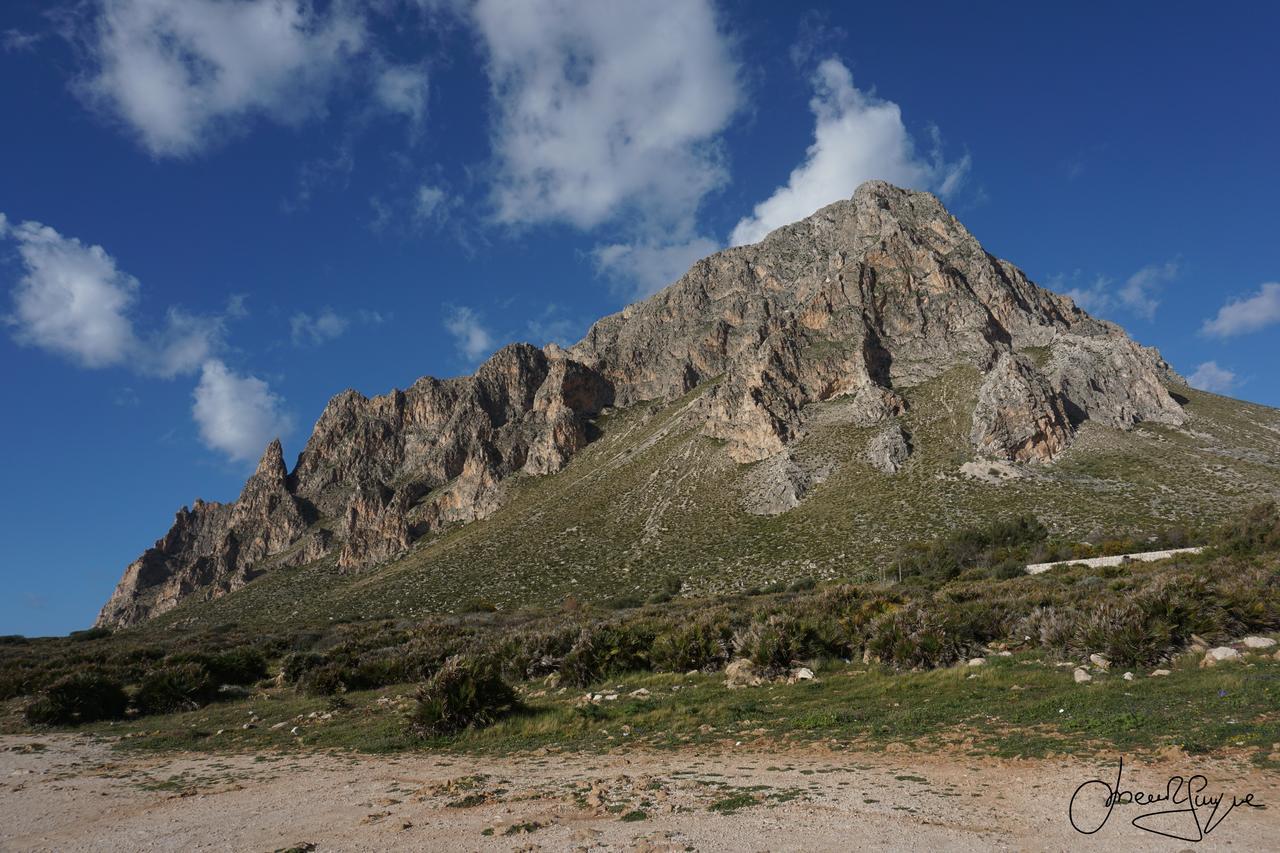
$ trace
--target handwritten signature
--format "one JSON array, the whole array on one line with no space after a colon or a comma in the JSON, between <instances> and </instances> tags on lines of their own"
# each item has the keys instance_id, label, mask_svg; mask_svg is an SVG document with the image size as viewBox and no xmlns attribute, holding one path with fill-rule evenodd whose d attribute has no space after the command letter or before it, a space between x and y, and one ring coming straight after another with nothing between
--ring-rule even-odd
<instances>
[{"instance_id":1,"label":"handwritten signature","mask_svg":"<svg viewBox=\"0 0 1280 853\"><path fill-rule=\"evenodd\" d=\"M1146 811L1129 821L1136 828L1162 836L1183 841L1199 842L1221 825L1237 806L1264 808L1262 804L1254 802L1254 793L1242 796L1206 793L1210 781L1202 774L1187 776L1175 775L1170 777L1164 791L1156 793L1122 788L1123 762L1121 757L1114 785L1098 779L1086 781L1076 789L1069 804L1068 815L1074 830L1090 836L1105 827L1117 805L1152 806L1174 806L1154 811ZM1185 829L1185 834L1177 834L1177 827L1170 825L1181 823Z\"/></svg>"}]
</instances>

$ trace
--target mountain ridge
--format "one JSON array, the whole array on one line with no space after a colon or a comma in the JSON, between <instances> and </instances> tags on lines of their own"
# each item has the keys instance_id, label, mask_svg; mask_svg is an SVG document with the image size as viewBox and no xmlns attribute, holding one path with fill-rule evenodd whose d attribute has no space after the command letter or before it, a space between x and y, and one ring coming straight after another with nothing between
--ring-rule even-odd
<instances>
[{"instance_id":1,"label":"mountain ridge","mask_svg":"<svg viewBox=\"0 0 1280 853\"><path fill-rule=\"evenodd\" d=\"M1038 287L1009 262L995 258L932 196L870 181L854 194L753 244L713 254L660 293L601 319L570 349L509 344L468 377L440 380L425 376L406 389L371 398L346 390L328 403L291 473L275 440L237 500L229 505L198 502L180 511L171 530L129 567L98 619L98 625L129 626L165 612L194 596L215 597L239 590L272 566L299 566L330 557L337 572L354 572L405 553L415 542L456 524L486 519L499 509L513 477L555 475L591 443L594 419L609 412L671 402L705 387L689 404L702 434L723 443L736 465L789 459L788 448L805 436L815 405L840 403L839 417L858 427L883 427L886 477L913 453L913 440L901 423L908 404L902 392L929 382L961 364L975 368L981 377L969 438L974 457L1015 465L1050 463L1066 450L1087 421L1127 430L1142 422L1182 427L1188 416L1165 386L1183 382L1154 350L1137 345L1118 326L1090 317L1069 299ZM799 473L785 471L781 510L804 499Z\"/></svg>"}]
</instances>

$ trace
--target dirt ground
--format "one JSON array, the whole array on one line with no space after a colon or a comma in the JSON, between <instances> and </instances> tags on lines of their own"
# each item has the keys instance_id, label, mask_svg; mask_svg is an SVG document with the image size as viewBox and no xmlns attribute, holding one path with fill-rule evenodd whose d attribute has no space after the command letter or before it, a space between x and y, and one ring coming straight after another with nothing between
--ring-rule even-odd
<instances>
[{"instance_id":1,"label":"dirt ground","mask_svg":"<svg viewBox=\"0 0 1280 853\"><path fill-rule=\"evenodd\" d=\"M378 756L302 753L255 755L154 755L121 751L88 736L0 737L0 848L7 850L482 850L654 850L752 851L881 849L886 850L1280 850L1280 776L1234 763L1177 755L1124 767L1124 789L1165 792L1170 775L1201 773L1209 780L1201 798L1226 792L1223 807L1248 794L1267 808L1235 807L1198 844L1192 840L1210 824L1208 805L1191 814L1182 806L1116 806L1108 822L1092 836L1074 830L1067 814L1076 787L1093 778L1115 781L1116 761L978 759L962 755L860 754L815 748L763 752L728 747L718 752L621 752L603 756L551 753L502 758L431 754ZM1096 784L1080 794L1077 822L1090 829L1101 820L1106 792ZM1149 826L1186 839L1171 839L1130 825L1135 815L1169 809L1184 811L1145 819Z\"/></svg>"}]
</instances>

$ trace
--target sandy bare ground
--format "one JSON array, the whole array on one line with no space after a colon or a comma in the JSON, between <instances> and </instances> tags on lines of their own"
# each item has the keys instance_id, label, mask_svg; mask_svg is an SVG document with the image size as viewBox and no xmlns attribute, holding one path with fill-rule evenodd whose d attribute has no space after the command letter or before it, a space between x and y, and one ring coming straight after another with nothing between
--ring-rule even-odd
<instances>
[{"instance_id":1,"label":"sandy bare ground","mask_svg":"<svg viewBox=\"0 0 1280 853\"><path fill-rule=\"evenodd\" d=\"M1166 838L1132 827L1131 817L1163 807L1118 806L1100 832L1086 836L1072 829L1066 810L1075 788L1090 778L1115 779L1115 763L1066 760L1003 761L958 755L860 754L811 748L763 752L729 748L715 754L632 752L599 756L557 753L497 759L431 754L378 757L324 754L152 756L120 751L87 737L0 737L0 848L7 850L272 850L308 844L319 850L851 850L1280 850L1280 777L1236 764L1180 756L1125 769L1124 787L1162 792L1171 773L1204 773L1211 792L1250 793L1268 809L1237 807L1201 843ZM1186 812L1165 817L1159 827L1178 834L1195 833L1195 823ZM1090 810L1094 824L1101 811L1100 795Z\"/></svg>"}]
</instances>

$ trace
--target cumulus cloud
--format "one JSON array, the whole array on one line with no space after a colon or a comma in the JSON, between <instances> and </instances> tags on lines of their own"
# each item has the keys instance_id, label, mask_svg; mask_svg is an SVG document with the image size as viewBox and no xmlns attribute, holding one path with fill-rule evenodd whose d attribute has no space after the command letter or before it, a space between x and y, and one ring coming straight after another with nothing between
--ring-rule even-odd
<instances>
[{"instance_id":1,"label":"cumulus cloud","mask_svg":"<svg viewBox=\"0 0 1280 853\"><path fill-rule=\"evenodd\" d=\"M643 298L657 292L683 275L695 261L715 252L722 247L717 241L703 237L694 237L688 241L676 244L649 243L633 244L611 244L594 249L593 258L598 273L631 282L634 286L634 297Z\"/></svg>"},{"instance_id":2,"label":"cumulus cloud","mask_svg":"<svg viewBox=\"0 0 1280 853\"><path fill-rule=\"evenodd\" d=\"M170 308L161 327L140 335L131 316L141 293L138 280L119 268L115 259L99 245L86 245L76 238L64 236L51 227L31 220L10 228L0 213L0 238L7 236L16 241L24 272L12 293L12 312L4 318L16 341L58 354L84 367L97 368L124 365L138 372L167 378L194 371L223 344L224 317L192 314L178 308ZM242 309L234 299L228 310L229 316Z\"/></svg>"},{"instance_id":3,"label":"cumulus cloud","mask_svg":"<svg viewBox=\"0 0 1280 853\"><path fill-rule=\"evenodd\" d=\"M128 313L138 298L140 286L135 278L122 271L101 246L86 246L77 239L63 237L54 229L36 222L24 222L11 229L26 271L13 292L13 313L7 318L18 342L55 352L87 367L104 367L123 362L137 345Z\"/></svg>"},{"instance_id":4,"label":"cumulus cloud","mask_svg":"<svg viewBox=\"0 0 1280 853\"><path fill-rule=\"evenodd\" d=\"M1192 387L1213 393L1226 394L1232 390L1236 383L1237 376L1233 371L1219 366L1214 360L1200 364L1188 378L1188 382Z\"/></svg>"},{"instance_id":5,"label":"cumulus cloud","mask_svg":"<svg viewBox=\"0 0 1280 853\"><path fill-rule=\"evenodd\" d=\"M814 95L809 104L815 117L814 141L807 150L804 162L793 170L786 185L778 188L768 199L756 205L751 215L740 220L729 237L732 246L756 242L776 228L808 216L825 205L850 196L859 184L870 179L881 179L906 187L934 190L945 197L957 191L971 167L968 155L953 163L943 159L938 131L931 131L932 151L926 158L919 153L913 139L903 123L899 106L855 87L849 69L837 59L830 58L820 63L813 77Z\"/></svg>"},{"instance_id":6,"label":"cumulus cloud","mask_svg":"<svg viewBox=\"0 0 1280 853\"><path fill-rule=\"evenodd\" d=\"M82 82L82 91L133 129L146 149L156 156L183 156L198 151L247 120L265 118L287 124L296 124L320 112L334 81L347 70L348 60L362 50L366 37L362 18L347 3L334 3L322 14L305 0L103 0L88 37L94 69ZM389 86L393 101L397 87Z\"/></svg>"},{"instance_id":7,"label":"cumulus cloud","mask_svg":"<svg viewBox=\"0 0 1280 853\"><path fill-rule=\"evenodd\" d=\"M1222 306L1215 317L1205 321L1201 330L1203 334L1219 337L1226 337L1255 332L1280 322L1280 282L1263 283L1257 292L1244 298L1233 300Z\"/></svg>"},{"instance_id":8,"label":"cumulus cloud","mask_svg":"<svg viewBox=\"0 0 1280 853\"><path fill-rule=\"evenodd\" d=\"M1092 313L1106 314L1119 310L1126 310L1146 320L1152 320L1160 303L1158 297L1163 285L1175 279L1179 270L1177 262L1171 261L1167 263L1146 265L1118 285L1111 277L1099 276L1089 286L1066 289L1065 294L1073 299L1079 306ZM1065 283L1066 279L1060 277L1053 282L1056 288Z\"/></svg>"},{"instance_id":9,"label":"cumulus cloud","mask_svg":"<svg viewBox=\"0 0 1280 853\"><path fill-rule=\"evenodd\" d=\"M326 308L315 315L305 312L295 313L290 319L291 340L295 346L318 345L341 336L347 330L349 323L348 319L338 314L330 308Z\"/></svg>"},{"instance_id":10,"label":"cumulus cloud","mask_svg":"<svg viewBox=\"0 0 1280 853\"><path fill-rule=\"evenodd\" d=\"M715 141L742 102L737 66L711 4L705 0L659 0L649 3L601 3L594 0L478 0L472 14L487 54L487 68L495 104L493 147L498 163L493 195L498 220L506 223L563 222L589 229L629 212L660 228L676 224L687 229L702 197L727 179Z\"/></svg>"},{"instance_id":11,"label":"cumulus cloud","mask_svg":"<svg viewBox=\"0 0 1280 853\"><path fill-rule=\"evenodd\" d=\"M454 339L458 352L470 363L476 363L493 352L495 347L495 336L484 326L479 315L472 308L452 306L448 308L443 323L446 330Z\"/></svg>"},{"instance_id":12,"label":"cumulus cloud","mask_svg":"<svg viewBox=\"0 0 1280 853\"><path fill-rule=\"evenodd\" d=\"M201 440L211 449L225 454L234 461L255 461L271 440L288 434L292 427L292 418L285 412L283 400L272 392L265 381L250 375L238 375L219 360L211 359L202 364L200 380L194 392L193 417L198 427Z\"/></svg>"}]
</instances>

